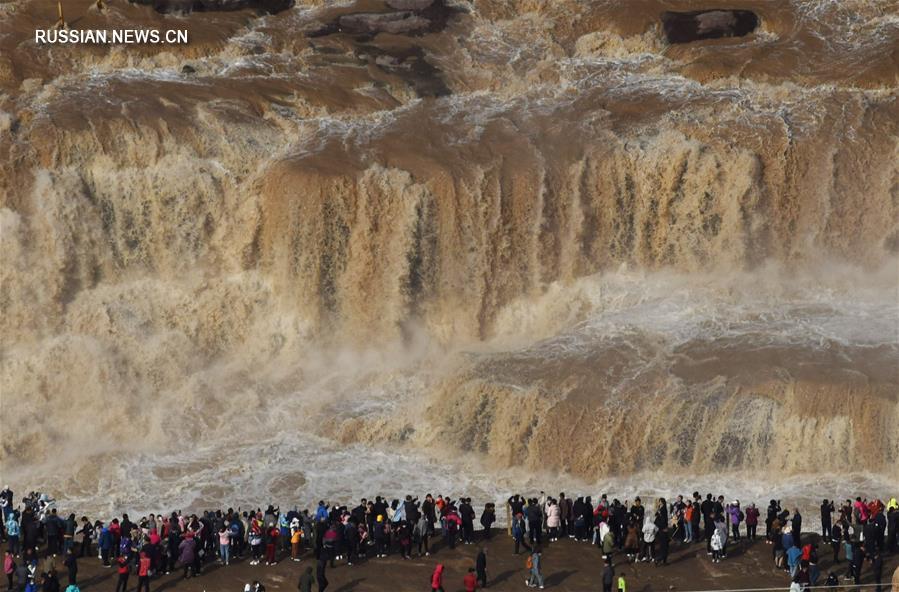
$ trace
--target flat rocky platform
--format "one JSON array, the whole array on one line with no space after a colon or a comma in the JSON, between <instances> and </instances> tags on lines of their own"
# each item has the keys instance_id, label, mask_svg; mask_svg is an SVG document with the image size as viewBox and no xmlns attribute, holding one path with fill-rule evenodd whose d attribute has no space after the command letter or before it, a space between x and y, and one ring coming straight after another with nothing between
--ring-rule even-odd
<instances>
[{"instance_id":1,"label":"flat rocky platform","mask_svg":"<svg viewBox=\"0 0 899 592\"><path fill-rule=\"evenodd\" d=\"M728 559L714 565L706 553L704 544L672 545L668 565L658 567L645 563L624 563L621 556L615 572L625 574L629 592L722 590L770 588L789 589L789 579L786 573L775 569L771 560L771 547L760 540L750 543L744 541L730 547ZM438 562L446 565L444 585L446 592L463 591L462 579L469 567L473 567L479 544L457 546L455 550L447 549L440 541L431 556L404 561L397 553L385 559L370 559L354 566L347 566L345 561L338 562L336 569L328 569L329 592L358 592L390 590L396 592L428 590L431 573ZM259 579L269 591L296 591L299 577L307 566L314 566L314 558L307 552L299 563L282 556L276 566L250 566L246 560L239 560L226 567L216 564L207 564L201 577L182 580L180 572L152 580L151 591L216 592L241 591L246 583ZM544 546L544 573L546 589L575 592L601 590L600 578L602 563L600 551L589 544L563 540ZM525 555L514 556L511 538L502 532L487 542L489 589L515 591L524 590ZM82 590L113 590L117 576L114 568L103 569L95 557L79 562L79 581ZM893 589L899 589L899 555L887 557L884 573L885 592L892 577ZM823 580L833 567L826 546L822 551L821 571ZM863 572L862 584L873 583L867 563ZM846 572L846 564L844 560L834 570L840 575ZM136 585L136 575L129 580L129 591ZM61 578L65 584L65 570L61 570ZM849 583L841 578L841 584Z\"/></svg>"}]
</instances>

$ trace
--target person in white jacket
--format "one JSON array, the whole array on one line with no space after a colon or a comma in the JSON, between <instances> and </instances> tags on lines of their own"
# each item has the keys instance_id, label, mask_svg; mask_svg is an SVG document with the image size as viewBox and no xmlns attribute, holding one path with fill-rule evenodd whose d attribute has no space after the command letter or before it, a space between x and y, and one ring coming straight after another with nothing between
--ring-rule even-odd
<instances>
[{"instance_id":1,"label":"person in white jacket","mask_svg":"<svg viewBox=\"0 0 899 592\"><path fill-rule=\"evenodd\" d=\"M658 529L654 522L652 514L646 513L644 520L644 524L642 529L643 541L640 561L653 561L653 550L656 534Z\"/></svg>"},{"instance_id":2,"label":"person in white jacket","mask_svg":"<svg viewBox=\"0 0 899 592\"><path fill-rule=\"evenodd\" d=\"M726 558L726 549L728 538L728 529L726 519L722 516L715 517L715 533L719 534L720 541L719 558Z\"/></svg>"},{"instance_id":3,"label":"person in white jacket","mask_svg":"<svg viewBox=\"0 0 899 592\"><path fill-rule=\"evenodd\" d=\"M723 548L723 542L720 530L716 528L712 535L711 541L712 555L712 561L715 563L719 563L721 558L721 552Z\"/></svg>"}]
</instances>

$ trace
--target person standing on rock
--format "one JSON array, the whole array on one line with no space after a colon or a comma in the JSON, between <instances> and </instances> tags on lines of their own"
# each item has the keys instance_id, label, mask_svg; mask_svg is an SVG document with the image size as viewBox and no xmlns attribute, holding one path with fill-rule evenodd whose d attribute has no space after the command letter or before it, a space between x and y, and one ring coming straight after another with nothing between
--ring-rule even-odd
<instances>
[{"instance_id":1,"label":"person standing on rock","mask_svg":"<svg viewBox=\"0 0 899 592\"><path fill-rule=\"evenodd\" d=\"M602 576L603 592L612 592L612 588L615 580L615 573L611 558L607 558L604 563L605 563Z\"/></svg>"},{"instance_id":2,"label":"person standing on rock","mask_svg":"<svg viewBox=\"0 0 899 592\"><path fill-rule=\"evenodd\" d=\"M740 507L740 504L738 500L734 500L732 503L727 505L726 510L733 536L734 541L739 541L740 537L740 525L745 516Z\"/></svg>"},{"instance_id":3,"label":"person standing on rock","mask_svg":"<svg viewBox=\"0 0 899 592\"><path fill-rule=\"evenodd\" d=\"M432 592L444 592L443 585L443 576L444 568L443 564L437 564L433 573L431 577L431 588Z\"/></svg>"},{"instance_id":4,"label":"person standing on rock","mask_svg":"<svg viewBox=\"0 0 899 592\"><path fill-rule=\"evenodd\" d=\"M460 500L458 511L461 521L461 538L463 544L472 544L473 542L475 512L468 498L463 497Z\"/></svg>"},{"instance_id":5,"label":"person standing on rock","mask_svg":"<svg viewBox=\"0 0 899 592\"><path fill-rule=\"evenodd\" d=\"M328 558L323 555L317 560L316 574L315 578L318 586L318 592L325 592L329 582L326 577L326 570Z\"/></svg>"},{"instance_id":6,"label":"person standing on rock","mask_svg":"<svg viewBox=\"0 0 899 592\"><path fill-rule=\"evenodd\" d=\"M683 520L685 532L683 542L687 544L692 543L694 539L693 522L693 517L696 510L691 500L688 500L685 505Z\"/></svg>"},{"instance_id":7,"label":"person standing on rock","mask_svg":"<svg viewBox=\"0 0 899 592\"><path fill-rule=\"evenodd\" d=\"M304 573L300 576L297 587L298 592L312 592L312 587L315 582L315 578L311 566L306 566Z\"/></svg>"},{"instance_id":8,"label":"person standing on rock","mask_svg":"<svg viewBox=\"0 0 899 592\"><path fill-rule=\"evenodd\" d=\"M462 524L462 521L458 513L453 505L449 505L444 521L445 539L449 548L454 549L455 547L457 536Z\"/></svg>"},{"instance_id":9,"label":"person standing on rock","mask_svg":"<svg viewBox=\"0 0 899 592\"><path fill-rule=\"evenodd\" d=\"M475 592L478 586L478 583L474 568L469 568L463 580L463 585L466 592Z\"/></svg>"},{"instance_id":10,"label":"person standing on rock","mask_svg":"<svg viewBox=\"0 0 899 592\"><path fill-rule=\"evenodd\" d=\"M82 526L79 531L82 537L82 541L80 547L80 552L79 557L83 558L91 555L91 542L95 534L95 530L90 521L85 515L81 519Z\"/></svg>"},{"instance_id":11,"label":"person standing on rock","mask_svg":"<svg viewBox=\"0 0 899 592\"><path fill-rule=\"evenodd\" d=\"M655 564L658 565L667 565L667 561L669 549L669 531L667 527L666 528L660 529L657 535L657 547L658 551L656 555Z\"/></svg>"},{"instance_id":12,"label":"person standing on rock","mask_svg":"<svg viewBox=\"0 0 899 592\"><path fill-rule=\"evenodd\" d=\"M125 557L121 556L117 560L118 570L118 579L116 587L116 592L127 592L127 587L130 571L130 567L128 561Z\"/></svg>"},{"instance_id":13,"label":"person standing on rock","mask_svg":"<svg viewBox=\"0 0 899 592\"><path fill-rule=\"evenodd\" d=\"M722 548L723 546L722 539L718 530L715 530L712 535L711 543L712 553L712 559L713 563L719 563L720 561Z\"/></svg>"},{"instance_id":14,"label":"person standing on rock","mask_svg":"<svg viewBox=\"0 0 899 592\"><path fill-rule=\"evenodd\" d=\"M745 520L747 531L747 537L750 541L754 541L756 537L756 533L760 512L754 503L750 503L745 512Z\"/></svg>"},{"instance_id":15,"label":"person standing on rock","mask_svg":"<svg viewBox=\"0 0 899 592\"><path fill-rule=\"evenodd\" d=\"M7 578L8 584L7 590L11 591L15 588L13 583L16 567L13 555L10 551L6 551L4 559L4 573Z\"/></svg>"},{"instance_id":16,"label":"person standing on rock","mask_svg":"<svg viewBox=\"0 0 899 592\"><path fill-rule=\"evenodd\" d=\"M513 519L512 534L514 541L514 554L517 555L520 553L520 547L522 546L530 552L531 548L525 540L525 530L524 519L521 514L516 514Z\"/></svg>"},{"instance_id":17,"label":"person standing on rock","mask_svg":"<svg viewBox=\"0 0 899 592\"><path fill-rule=\"evenodd\" d=\"M886 515L887 527L886 548L888 552L895 553L899 547L897 540L899 528L899 503L895 498L891 498L887 506Z\"/></svg>"},{"instance_id":18,"label":"person standing on rock","mask_svg":"<svg viewBox=\"0 0 899 592\"><path fill-rule=\"evenodd\" d=\"M795 545L801 547L801 539L802 517L799 509L795 508L791 523L794 540Z\"/></svg>"},{"instance_id":19,"label":"person standing on rock","mask_svg":"<svg viewBox=\"0 0 899 592\"><path fill-rule=\"evenodd\" d=\"M592 538L594 527L593 514L594 508L591 497L587 496L584 501L583 512L582 516L584 521L585 533L585 539L589 542Z\"/></svg>"},{"instance_id":20,"label":"person standing on rock","mask_svg":"<svg viewBox=\"0 0 899 592\"><path fill-rule=\"evenodd\" d=\"M702 503L700 508L704 524L704 535L707 545L707 553L712 554L711 538L715 530L713 511L714 502L712 500L712 494L708 492L706 499Z\"/></svg>"},{"instance_id":21,"label":"person standing on rock","mask_svg":"<svg viewBox=\"0 0 899 592\"><path fill-rule=\"evenodd\" d=\"M725 559L727 552L728 530L725 517L721 514L716 516L714 523L715 531L719 536L721 540L720 557Z\"/></svg>"},{"instance_id":22,"label":"person standing on rock","mask_svg":"<svg viewBox=\"0 0 899 592\"><path fill-rule=\"evenodd\" d=\"M529 578L525 580L528 587L537 587L540 589L544 589L544 577L543 579L541 560L542 554L540 546L535 546L527 562L527 566L529 569Z\"/></svg>"},{"instance_id":23,"label":"person standing on rock","mask_svg":"<svg viewBox=\"0 0 899 592\"><path fill-rule=\"evenodd\" d=\"M560 493L558 502L560 513L560 532L562 537L570 536L571 501L566 497L564 492Z\"/></svg>"},{"instance_id":24,"label":"person standing on rock","mask_svg":"<svg viewBox=\"0 0 899 592\"><path fill-rule=\"evenodd\" d=\"M194 537L192 532L187 532L178 547L179 553L179 561L183 568L183 578L187 578L191 576L191 571L193 570L197 553ZM193 576L197 575L195 570Z\"/></svg>"},{"instance_id":25,"label":"person standing on rock","mask_svg":"<svg viewBox=\"0 0 899 592\"><path fill-rule=\"evenodd\" d=\"M142 551L139 556L138 573L138 581L137 592L149 592L149 585L151 565L151 560L147 553Z\"/></svg>"},{"instance_id":26,"label":"person standing on rock","mask_svg":"<svg viewBox=\"0 0 899 592\"><path fill-rule=\"evenodd\" d=\"M426 513L422 512L418 519L413 531L413 538L417 545L418 553L418 557L426 556L430 556L429 547L429 542L430 532L429 534L430 525L428 517ZM424 554L422 551L424 548Z\"/></svg>"},{"instance_id":27,"label":"person standing on rock","mask_svg":"<svg viewBox=\"0 0 899 592\"><path fill-rule=\"evenodd\" d=\"M787 562L789 569L791 578L795 578L796 574L798 570L802 555L802 551L794 542L793 546L788 549L786 553L787 558Z\"/></svg>"},{"instance_id":28,"label":"person standing on rock","mask_svg":"<svg viewBox=\"0 0 899 592\"><path fill-rule=\"evenodd\" d=\"M774 543L773 525L777 518L780 511L780 508L776 501L776 500L771 499L766 511L766 519L765 523L766 527L766 538L769 545ZM779 536L778 532L777 536Z\"/></svg>"},{"instance_id":29,"label":"person standing on rock","mask_svg":"<svg viewBox=\"0 0 899 592\"><path fill-rule=\"evenodd\" d=\"M820 507L820 516L822 532L822 540L826 541L830 539L830 535L832 523L832 515L835 510L833 501L824 499Z\"/></svg>"},{"instance_id":30,"label":"person standing on rock","mask_svg":"<svg viewBox=\"0 0 899 592\"><path fill-rule=\"evenodd\" d=\"M9 512L5 521L6 532L9 552L14 556L18 556L20 552L20 546L19 542L20 538L20 525L16 518L16 512Z\"/></svg>"},{"instance_id":31,"label":"person standing on rock","mask_svg":"<svg viewBox=\"0 0 899 592\"><path fill-rule=\"evenodd\" d=\"M72 549L69 549L66 554L64 561L64 565L67 570L68 584L77 584L77 578L78 568L76 555Z\"/></svg>"},{"instance_id":32,"label":"person standing on rock","mask_svg":"<svg viewBox=\"0 0 899 592\"><path fill-rule=\"evenodd\" d=\"M881 553L877 551L872 558L871 568L873 581L876 585L875 592L882 592L883 565L883 561Z\"/></svg>"},{"instance_id":33,"label":"person standing on rock","mask_svg":"<svg viewBox=\"0 0 899 592\"><path fill-rule=\"evenodd\" d=\"M491 503L487 503L480 517L480 522L484 530L485 539L490 540L492 533L492 526L496 521L495 504Z\"/></svg>"},{"instance_id":34,"label":"person standing on rock","mask_svg":"<svg viewBox=\"0 0 899 592\"><path fill-rule=\"evenodd\" d=\"M280 529L274 524L268 528L268 537L266 545L266 566L276 565L276 557L278 542L280 535Z\"/></svg>"},{"instance_id":35,"label":"person standing on rock","mask_svg":"<svg viewBox=\"0 0 899 592\"><path fill-rule=\"evenodd\" d=\"M645 515L642 531L642 548L639 556L640 561L654 561L654 545L656 536L658 529L654 523L651 516Z\"/></svg>"},{"instance_id":36,"label":"person standing on rock","mask_svg":"<svg viewBox=\"0 0 899 592\"><path fill-rule=\"evenodd\" d=\"M487 564L486 549L481 548L476 558L476 575L477 583L484 589L487 585Z\"/></svg>"},{"instance_id":37,"label":"person standing on rock","mask_svg":"<svg viewBox=\"0 0 899 592\"><path fill-rule=\"evenodd\" d=\"M528 523L530 544L540 545L542 542L542 533L543 513L541 510L539 502L536 498L532 498L526 510L526 514Z\"/></svg>"},{"instance_id":38,"label":"person standing on rock","mask_svg":"<svg viewBox=\"0 0 899 592\"><path fill-rule=\"evenodd\" d=\"M546 518L546 522L549 533L549 540L553 542L557 541L559 536L559 531L561 523L561 510L558 504L555 500L551 499L547 503Z\"/></svg>"},{"instance_id":39,"label":"person standing on rock","mask_svg":"<svg viewBox=\"0 0 899 592\"><path fill-rule=\"evenodd\" d=\"M858 543L852 543L852 551L851 568L853 580L855 584L860 584L862 567L864 562L864 556L862 548Z\"/></svg>"}]
</instances>

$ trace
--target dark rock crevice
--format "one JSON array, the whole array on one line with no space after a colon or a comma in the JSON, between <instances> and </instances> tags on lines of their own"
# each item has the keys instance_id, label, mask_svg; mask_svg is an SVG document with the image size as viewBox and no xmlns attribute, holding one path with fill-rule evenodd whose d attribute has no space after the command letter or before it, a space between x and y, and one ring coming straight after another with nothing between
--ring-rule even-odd
<instances>
[{"instance_id":1,"label":"dark rock crevice","mask_svg":"<svg viewBox=\"0 0 899 592\"><path fill-rule=\"evenodd\" d=\"M677 12L668 11L662 14L661 18L665 34L669 43L688 43L701 40L731 37L742 37L755 31L760 23L760 19L754 12L746 10L709 10L705 11Z\"/></svg>"},{"instance_id":2,"label":"dark rock crevice","mask_svg":"<svg viewBox=\"0 0 899 592\"><path fill-rule=\"evenodd\" d=\"M183 13L198 12L231 11L246 9L254 9L263 13L274 14L288 9L294 6L294 0L129 0L133 3L152 6L159 13Z\"/></svg>"}]
</instances>

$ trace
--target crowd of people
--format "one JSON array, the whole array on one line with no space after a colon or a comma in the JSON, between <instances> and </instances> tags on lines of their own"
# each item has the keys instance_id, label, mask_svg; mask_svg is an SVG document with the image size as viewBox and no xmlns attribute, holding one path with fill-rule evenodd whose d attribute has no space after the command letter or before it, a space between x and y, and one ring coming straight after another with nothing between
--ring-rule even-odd
<instances>
[{"instance_id":1,"label":"crowd of people","mask_svg":"<svg viewBox=\"0 0 899 592\"><path fill-rule=\"evenodd\" d=\"M378 495L352 506L320 502L313 508L283 510L272 505L252 510L230 508L199 513L149 514L133 521L127 514L105 521L60 514L53 499L33 491L17 505L13 491L7 486L0 494L1 534L7 546L3 564L9 590L62 592L59 571L65 569L66 592L78 592L78 562L95 557L104 568L116 569L116 592L127 592L134 575L138 592L149 592L152 579L178 570L183 578L199 577L212 561L228 567L233 561L246 561L253 566L312 559L297 582L299 592L324 591L328 585L327 572L340 562L350 566L395 555L405 560L430 556L437 546L449 552L458 545L480 544L491 537L497 520L495 503L485 503L479 515L469 497L454 499L440 495L389 500ZM505 504L516 556L526 550L527 587L544 588L542 548L565 538L597 547L603 566L597 573L604 591L625 590L626 580L614 567L625 562L647 562L659 566L667 565L670 545L703 544L713 563L725 561L736 540L756 541L762 513L755 505L708 495L677 496L672 502L660 497L646 506L639 496L632 501L612 498L548 496L543 493L535 497L511 496ZM897 552L899 505L894 498L887 503L859 498L838 504L825 499L820 507L821 535L812 537L802 531L803 518L800 509L784 510L778 500L771 500L765 512L763 540L772 547L772 563L788 575L792 590L804 590L815 585L835 586L839 581L838 565L845 561L844 578L858 584L867 565L874 583L882 583L884 554ZM474 564L462 580L467 592L487 586L487 550L481 545ZM822 544L831 546L831 571L823 578L818 565ZM431 578L432 591L443 591L444 565L437 564ZM246 585L246 592L262 592L265 586L258 581Z\"/></svg>"}]
</instances>

